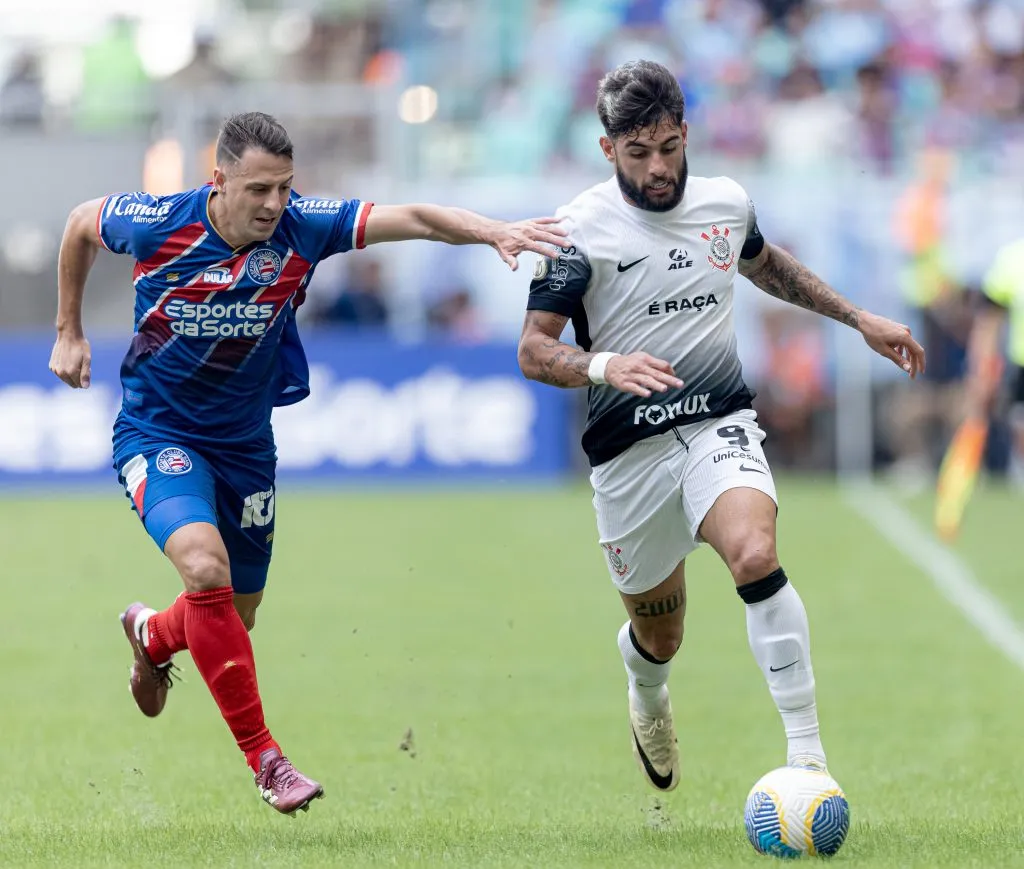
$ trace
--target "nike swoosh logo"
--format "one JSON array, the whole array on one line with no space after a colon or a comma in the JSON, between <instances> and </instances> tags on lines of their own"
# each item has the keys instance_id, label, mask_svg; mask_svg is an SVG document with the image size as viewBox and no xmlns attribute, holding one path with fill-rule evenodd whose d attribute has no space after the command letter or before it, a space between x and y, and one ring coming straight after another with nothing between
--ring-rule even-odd
<instances>
[{"instance_id":1,"label":"nike swoosh logo","mask_svg":"<svg viewBox=\"0 0 1024 869\"><path fill-rule=\"evenodd\" d=\"M620 260L617 267L618 272L621 273L625 272L649 257L648 255L624 266Z\"/></svg>"},{"instance_id":2,"label":"nike swoosh logo","mask_svg":"<svg viewBox=\"0 0 1024 869\"><path fill-rule=\"evenodd\" d=\"M638 755L649 778L656 788L663 790L667 790L671 787L673 779L671 769L667 776L658 773L646 755L636 735L635 730L632 730L635 745Z\"/></svg>"},{"instance_id":3,"label":"nike swoosh logo","mask_svg":"<svg viewBox=\"0 0 1024 869\"><path fill-rule=\"evenodd\" d=\"M754 472L762 474L766 474L766 471L757 467L749 467L745 464L741 464L738 470L745 472Z\"/></svg>"},{"instance_id":4,"label":"nike swoosh logo","mask_svg":"<svg viewBox=\"0 0 1024 869\"><path fill-rule=\"evenodd\" d=\"M798 660L779 668L775 668L770 665L770 672L778 672L787 669L796 665L800 661Z\"/></svg>"}]
</instances>

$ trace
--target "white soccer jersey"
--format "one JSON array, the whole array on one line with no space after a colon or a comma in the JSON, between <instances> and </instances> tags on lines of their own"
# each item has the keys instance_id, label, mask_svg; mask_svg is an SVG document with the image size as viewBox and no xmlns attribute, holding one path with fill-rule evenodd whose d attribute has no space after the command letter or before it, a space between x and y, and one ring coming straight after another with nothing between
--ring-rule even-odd
<instances>
[{"instance_id":1,"label":"white soccer jersey","mask_svg":"<svg viewBox=\"0 0 1024 869\"><path fill-rule=\"evenodd\" d=\"M626 203L614 177L587 190L556 213L564 219L571 243L556 258L540 260L531 285L528 309L554 312L572 318L578 344L587 351L645 352L670 362L684 387L644 398L623 393L608 385L590 386L588 418L582 444L592 466L606 462L640 440L676 427L750 407L754 395L742 378L732 314L734 285L739 257L754 258L764 246L750 201L742 187L730 178L688 177L682 202L669 212L650 212Z\"/></svg>"}]
</instances>

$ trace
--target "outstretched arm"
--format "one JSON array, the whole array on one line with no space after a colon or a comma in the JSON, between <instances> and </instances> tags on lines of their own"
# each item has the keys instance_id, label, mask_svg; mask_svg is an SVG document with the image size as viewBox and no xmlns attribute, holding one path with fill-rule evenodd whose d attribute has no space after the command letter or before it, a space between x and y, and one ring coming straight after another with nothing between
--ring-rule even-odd
<instances>
[{"instance_id":1,"label":"outstretched arm","mask_svg":"<svg viewBox=\"0 0 1024 869\"><path fill-rule=\"evenodd\" d=\"M517 256L527 250L548 257L565 243L566 232L557 225L557 219L548 217L511 222L494 220L464 209L425 204L411 204L394 206L374 206L366 219L364 243L368 245L385 242L418 239L444 242L455 245L472 244L486 244L494 248L502 259L514 272L518 267Z\"/></svg>"},{"instance_id":2,"label":"outstretched arm","mask_svg":"<svg viewBox=\"0 0 1024 869\"><path fill-rule=\"evenodd\" d=\"M56 322L57 338L51 354L49 369L63 381L74 388L88 388L90 381L91 355L82 324L82 307L86 281L102 243L97 230L98 219L104 200L96 199L81 204L73 209L68 219L60 247L58 263L58 308Z\"/></svg>"},{"instance_id":3,"label":"outstretched arm","mask_svg":"<svg viewBox=\"0 0 1024 869\"><path fill-rule=\"evenodd\" d=\"M909 327L858 308L835 291L789 253L775 245L766 242L758 255L749 260L739 259L739 271L761 290L779 299L821 314L860 331L868 345L882 356L888 358L913 377L925 370L925 353L920 344L912 338Z\"/></svg>"},{"instance_id":4,"label":"outstretched arm","mask_svg":"<svg viewBox=\"0 0 1024 869\"><path fill-rule=\"evenodd\" d=\"M675 377L670 364L642 352L625 355L609 353L590 353L560 341L560 337L569 317L552 312L528 309L518 350L518 359L522 372L527 378L563 388L573 388L606 383L619 390L648 398L652 391L665 392L670 387L680 388L683 382Z\"/></svg>"},{"instance_id":5,"label":"outstretched arm","mask_svg":"<svg viewBox=\"0 0 1024 869\"><path fill-rule=\"evenodd\" d=\"M770 243L766 243L760 253L752 260L739 260L739 272L761 290L779 299L821 314L856 329L859 325L860 311L786 251Z\"/></svg>"}]
</instances>

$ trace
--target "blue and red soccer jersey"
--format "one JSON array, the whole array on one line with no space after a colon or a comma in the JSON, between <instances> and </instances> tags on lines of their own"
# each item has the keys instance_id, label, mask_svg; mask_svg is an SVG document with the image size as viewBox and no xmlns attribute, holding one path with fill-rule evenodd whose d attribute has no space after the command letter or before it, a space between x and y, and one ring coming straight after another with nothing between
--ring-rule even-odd
<instances>
[{"instance_id":1,"label":"blue and red soccer jersey","mask_svg":"<svg viewBox=\"0 0 1024 869\"><path fill-rule=\"evenodd\" d=\"M104 201L96 227L105 249L135 257L135 334L121 369L123 392L122 416L142 432L153 435L186 435L194 442L252 444L267 434L272 407L300 400L308 394L307 369L293 320L315 266L329 256L362 246L362 236L372 204L353 200L307 199L294 193L271 239L234 250L214 229L207 210L212 189L210 185L162 198L143 193L113 194Z\"/></svg>"},{"instance_id":2,"label":"blue and red soccer jersey","mask_svg":"<svg viewBox=\"0 0 1024 869\"><path fill-rule=\"evenodd\" d=\"M273 536L275 451L270 422L273 407L294 403L308 396L308 367L294 319L316 265L331 255L362 247L366 221L373 203L292 197L271 239L234 249L213 228L208 207L213 188L208 186L159 198L145 193L112 194L103 201L96 229L105 249L135 257L135 333L121 367L123 397L114 432L114 465L149 533L161 549L172 532L188 522L203 521L218 525L228 547L235 591L258 591L265 581Z\"/></svg>"}]
</instances>

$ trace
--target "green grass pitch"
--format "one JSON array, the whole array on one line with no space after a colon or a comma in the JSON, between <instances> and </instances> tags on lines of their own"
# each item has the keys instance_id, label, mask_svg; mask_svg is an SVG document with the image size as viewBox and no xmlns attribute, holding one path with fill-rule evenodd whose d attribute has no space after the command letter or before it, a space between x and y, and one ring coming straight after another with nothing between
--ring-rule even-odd
<instances>
[{"instance_id":1,"label":"green grass pitch","mask_svg":"<svg viewBox=\"0 0 1024 869\"><path fill-rule=\"evenodd\" d=\"M630 754L624 676L614 637L624 615L597 548L588 489L343 493L279 491L275 564L253 638L269 725L297 766L325 784L327 798L293 821L260 803L251 777L187 655L180 656L186 682L173 688L165 714L151 722L136 712L127 689L129 655L116 616L133 599L164 607L180 588L120 495L0 500L2 577L0 866L519 866L698 867L769 866L746 842L741 813L747 790L762 773L785 761L784 738L772 702L747 648L743 608L723 567L706 547L689 560L687 633L671 679L685 779L676 792L660 798L643 783ZM876 534L830 484L782 478L779 554L809 608L822 728L832 771L851 800L853 824L835 865L863 867L1024 866L1024 676L937 594L927 576ZM959 552L1019 621L1024 620L1019 495L986 488L972 507ZM931 502L918 498L908 508L927 522Z\"/></svg>"}]
</instances>

